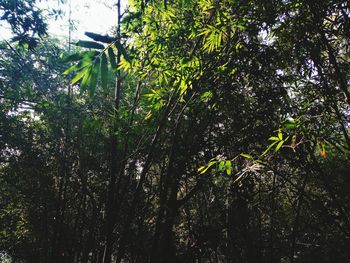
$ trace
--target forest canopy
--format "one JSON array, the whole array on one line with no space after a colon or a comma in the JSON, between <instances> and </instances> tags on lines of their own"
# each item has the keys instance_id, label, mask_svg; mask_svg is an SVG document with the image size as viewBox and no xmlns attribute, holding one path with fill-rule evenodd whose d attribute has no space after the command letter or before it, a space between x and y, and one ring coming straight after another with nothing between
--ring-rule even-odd
<instances>
[{"instance_id":1,"label":"forest canopy","mask_svg":"<svg viewBox=\"0 0 350 263\"><path fill-rule=\"evenodd\" d=\"M181 262L280 263L325 262L349 262L350 254L350 52L350 3L344 0L171 0L129 0L127 9L122 10L120 0L116 0L115 27L108 36L86 31L87 40L71 39L62 41L49 34L47 24L48 15L61 15L61 10L40 10L38 1L4 0L0 2L0 20L10 26L13 36L8 40L0 39L0 262L96 263L127 262L174 263Z\"/></svg>"}]
</instances>

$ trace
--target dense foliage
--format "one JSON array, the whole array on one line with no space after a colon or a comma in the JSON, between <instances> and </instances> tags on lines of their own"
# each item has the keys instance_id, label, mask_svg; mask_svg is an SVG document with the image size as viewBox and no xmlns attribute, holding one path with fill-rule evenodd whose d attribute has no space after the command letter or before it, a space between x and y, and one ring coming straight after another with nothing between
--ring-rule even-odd
<instances>
[{"instance_id":1,"label":"dense foliage","mask_svg":"<svg viewBox=\"0 0 350 263\"><path fill-rule=\"evenodd\" d=\"M348 262L350 257L350 140L349 136L350 76L350 6L347 1L335 0L312 1L308 0L172 0L133 0L123 16L118 2L118 23L113 37L86 32L91 41L78 41L73 53L53 39L43 38L35 49L28 49L15 43L0 42L0 258L10 257L15 262L244 262ZM23 27L18 21L13 20L14 28Z\"/></svg>"},{"instance_id":2,"label":"dense foliage","mask_svg":"<svg viewBox=\"0 0 350 263\"><path fill-rule=\"evenodd\" d=\"M37 6L40 1L34 0L2 0L0 3L0 29L7 26L13 34L12 41L18 41L19 46L25 46L31 49L37 46L39 38L42 38L47 32L47 24L45 20L45 15L52 16L56 18L62 14L62 10L55 8L48 8L46 11L42 10ZM66 0L57 0L58 5Z\"/></svg>"}]
</instances>

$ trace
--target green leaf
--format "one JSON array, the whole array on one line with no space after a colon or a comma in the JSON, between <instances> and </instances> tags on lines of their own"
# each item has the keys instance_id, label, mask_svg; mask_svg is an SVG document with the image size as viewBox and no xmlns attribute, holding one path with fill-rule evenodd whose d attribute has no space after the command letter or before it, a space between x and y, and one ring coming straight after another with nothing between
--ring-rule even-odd
<instances>
[{"instance_id":1,"label":"green leaf","mask_svg":"<svg viewBox=\"0 0 350 263\"><path fill-rule=\"evenodd\" d=\"M95 41L106 43L108 43L108 44L113 42L116 41L116 38L108 36L109 35L102 35L90 32L85 32L84 34Z\"/></svg>"},{"instance_id":2,"label":"green leaf","mask_svg":"<svg viewBox=\"0 0 350 263\"><path fill-rule=\"evenodd\" d=\"M90 66L89 66L86 73L85 74L81 82L80 87L80 94L81 94L85 91L88 84L90 80L92 67Z\"/></svg>"},{"instance_id":3,"label":"green leaf","mask_svg":"<svg viewBox=\"0 0 350 263\"><path fill-rule=\"evenodd\" d=\"M190 7L190 5L191 1L189 0L182 0L182 6L185 8Z\"/></svg>"},{"instance_id":4,"label":"green leaf","mask_svg":"<svg viewBox=\"0 0 350 263\"><path fill-rule=\"evenodd\" d=\"M229 160L225 162L226 171L227 175L231 175L232 173L232 165L231 160L230 162Z\"/></svg>"},{"instance_id":5,"label":"green leaf","mask_svg":"<svg viewBox=\"0 0 350 263\"><path fill-rule=\"evenodd\" d=\"M268 148L261 154L261 158L262 157L268 153L268 152L274 145L278 143L278 141L276 141L274 142L268 146Z\"/></svg>"},{"instance_id":6,"label":"green leaf","mask_svg":"<svg viewBox=\"0 0 350 263\"><path fill-rule=\"evenodd\" d=\"M206 165L201 167L197 170L200 174L204 174L208 169L216 163L215 161L211 161Z\"/></svg>"},{"instance_id":7,"label":"green leaf","mask_svg":"<svg viewBox=\"0 0 350 263\"><path fill-rule=\"evenodd\" d=\"M63 72L63 74L67 75L72 72L76 71L92 64L92 59L96 57L99 53L100 52L94 51L88 51L79 54L80 60L78 64L72 66Z\"/></svg>"},{"instance_id":8,"label":"green leaf","mask_svg":"<svg viewBox=\"0 0 350 263\"><path fill-rule=\"evenodd\" d=\"M101 60L101 84L103 89L106 90L107 90L108 76L108 69L107 58L105 53L102 53Z\"/></svg>"},{"instance_id":9,"label":"green leaf","mask_svg":"<svg viewBox=\"0 0 350 263\"><path fill-rule=\"evenodd\" d=\"M197 171L201 173L199 174L205 173L207 166L202 166L198 168Z\"/></svg>"},{"instance_id":10,"label":"green leaf","mask_svg":"<svg viewBox=\"0 0 350 263\"><path fill-rule=\"evenodd\" d=\"M292 129L296 127L296 122L293 120L286 120L284 124L285 128L288 129Z\"/></svg>"},{"instance_id":11,"label":"green leaf","mask_svg":"<svg viewBox=\"0 0 350 263\"><path fill-rule=\"evenodd\" d=\"M122 44L118 41L117 41L114 43L116 47L123 56L125 60L127 60L129 63L130 61L131 60L129 55L127 54L126 50Z\"/></svg>"},{"instance_id":12,"label":"green leaf","mask_svg":"<svg viewBox=\"0 0 350 263\"><path fill-rule=\"evenodd\" d=\"M116 57L114 51L112 47L108 48L108 54L110 63L113 71L116 71L117 70Z\"/></svg>"},{"instance_id":13,"label":"green leaf","mask_svg":"<svg viewBox=\"0 0 350 263\"><path fill-rule=\"evenodd\" d=\"M279 129L278 132L278 137L281 141L283 139L283 135L281 129Z\"/></svg>"},{"instance_id":14,"label":"green leaf","mask_svg":"<svg viewBox=\"0 0 350 263\"><path fill-rule=\"evenodd\" d=\"M127 72L130 72L131 70L131 63L124 59L122 59L119 64L118 69L122 69Z\"/></svg>"},{"instance_id":15,"label":"green leaf","mask_svg":"<svg viewBox=\"0 0 350 263\"><path fill-rule=\"evenodd\" d=\"M72 86L73 85L77 83L87 72L89 67L85 67L80 71L79 71L71 81Z\"/></svg>"},{"instance_id":16,"label":"green leaf","mask_svg":"<svg viewBox=\"0 0 350 263\"><path fill-rule=\"evenodd\" d=\"M268 140L273 141L280 141L280 139L281 138L277 137L271 136L273 137L268 138Z\"/></svg>"},{"instance_id":17,"label":"green leaf","mask_svg":"<svg viewBox=\"0 0 350 263\"><path fill-rule=\"evenodd\" d=\"M81 58L82 60L83 54L79 53L75 53L75 54L70 55L62 58L63 63L64 62L68 62L79 61Z\"/></svg>"},{"instance_id":18,"label":"green leaf","mask_svg":"<svg viewBox=\"0 0 350 263\"><path fill-rule=\"evenodd\" d=\"M92 59L94 58L100 54L100 51L92 50L88 50L90 51L84 51L82 54L83 58L85 59L90 58L88 59Z\"/></svg>"},{"instance_id":19,"label":"green leaf","mask_svg":"<svg viewBox=\"0 0 350 263\"><path fill-rule=\"evenodd\" d=\"M152 113L150 110L146 115L144 119L147 120L151 118L152 117ZM202 168L201 166L199 169Z\"/></svg>"},{"instance_id":20,"label":"green leaf","mask_svg":"<svg viewBox=\"0 0 350 263\"><path fill-rule=\"evenodd\" d=\"M98 78L100 70L100 58L97 58L92 67L91 72L91 76L89 82L88 89L89 95L91 98L94 94L97 83Z\"/></svg>"},{"instance_id":21,"label":"green leaf","mask_svg":"<svg viewBox=\"0 0 350 263\"><path fill-rule=\"evenodd\" d=\"M68 74L77 70L78 70L78 65L74 65L70 67L62 73L65 75L69 75Z\"/></svg>"},{"instance_id":22,"label":"green leaf","mask_svg":"<svg viewBox=\"0 0 350 263\"><path fill-rule=\"evenodd\" d=\"M253 159L253 156L246 154L241 153L240 156L241 156L248 159Z\"/></svg>"},{"instance_id":23,"label":"green leaf","mask_svg":"<svg viewBox=\"0 0 350 263\"><path fill-rule=\"evenodd\" d=\"M284 142L283 140L281 141L277 144L277 145L275 149L276 152L280 149Z\"/></svg>"},{"instance_id":24,"label":"green leaf","mask_svg":"<svg viewBox=\"0 0 350 263\"><path fill-rule=\"evenodd\" d=\"M201 95L200 99L202 100L200 101L206 102L210 99L212 98L213 94L211 91L207 91L202 94Z\"/></svg>"},{"instance_id":25,"label":"green leaf","mask_svg":"<svg viewBox=\"0 0 350 263\"><path fill-rule=\"evenodd\" d=\"M246 28L246 26L244 24L240 23L241 24L237 24L237 27L242 30L245 30Z\"/></svg>"},{"instance_id":26,"label":"green leaf","mask_svg":"<svg viewBox=\"0 0 350 263\"><path fill-rule=\"evenodd\" d=\"M86 48L103 49L105 48L104 45L101 44L96 42L90 41L79 40L75 45Z\"/></svg>"},{"instance_id":27,"label":"green leaf","mask_svg":"<svg viewBox=\"0 0 350 263\"><path fill-rule=\"evenodd\" d=\"M225 168L225 161L220 161L218 166L218 170L219 172L224 170Z\"/></svg>"},{"instance_id":28,"label":"green leaf","mask_svg":"<svg viewBox=\"0 0 350 263\"><path fill-rule=\"evenodd\" d=\"M131 22L133 20L141 17L142 12L140 11L134 13L130 11L127 13L126 13L121 22L122 23L127 24Z\"/></svg>"}]
</instances>

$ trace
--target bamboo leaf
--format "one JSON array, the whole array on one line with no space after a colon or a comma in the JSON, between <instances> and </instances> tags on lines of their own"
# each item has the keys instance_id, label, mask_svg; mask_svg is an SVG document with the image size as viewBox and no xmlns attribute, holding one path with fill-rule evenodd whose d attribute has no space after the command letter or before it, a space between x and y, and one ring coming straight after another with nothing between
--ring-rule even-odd
<instances>
[{"instance_id":1,"label":"bamboo leaf","mask_svg":"<svg viewBox=\"0 0 350 263\"><path fill-rule=\"evenodd\" d=\"M62 58L63 63L64 62L68 62L79 61L81 58L82 60L83 54L79 53L75 53L75 54L70 55Z\"/></svg>"},{"instance_id":2,"label":"bamboo leaf","mask_svg":"<svg viewBox=\"0 0 350 263\"><path fill-rule=\"evenodd\" d=\"M89 82L91 75L91 68L93 67L89 66L88 67L87 72L85 73L83 78L82 79L80 86L80 94L83 94L86 89L87 86Z\"/></svg>"},{"instance_id":3,"label":"bamboo leaf","mask_svg":"<svg viewBox=\"0 0 350 263\"><path fill-rule=\"evenodd\" d=\"M102 53L101 60L101 84L103 89L106 90L107 90L108 78L108 65L107 58L105 53Z\"/></svg>"},{"instance_id":4,"label":"bamboo leaf","mask_svg":"<svg viewBox=\"0 0 350 263\"><path fill-rule=\"evenodd\" d=\"M117 70L116 57L114 51L112 47L109 47L107 53L108 51L109 60L113 71L116 71Z\"/></svg>"},{"instance_id":5,"label":"bamboo leaf","mask_svg":"<svg viewBox=\"0 0 350 263\"><path fill-rule=\"evenodd\" d=\"M104 45L101 44L96 42L91 41L79 40L75 45L86 48L103 49L105 48Z\"/></svg>"},{"instance_id":6,"label":"bamboo leaf","mask_svg":"<svg viewBox=\"0 0 350 263\"><path fill-rule=\"evenodd\" d=\"M70 67L62 73L65 75L69 75L68 74L77 70L78 70L78 65L74 65Z\"/></svg>"},{"instance_id":7,"label":"bamboo leaf","mask_svg":"<svg viewBox=\"0 0 350 263\"><path fill-rule=\"evenodd\" d=\"M63 72L64 75L68 75L68 74L81 69L92 64L92 59L98 55L100 53L96 51L86 51L88 52L79 53L79 56L74 58L80 58L80 61L76 64L72 66Z\"/></svg>"},{"instance_id":8,"label":"bamboo leaf","mask_svg":"<svg viewBox=\"0 0 350 263\"><path fill-rule=\"evenodd\" d=\"M119 52L123 55L124 59L128 61L129 63L130 61L131 60L129 55L127 54L126 50L122 44L118 41L117 41L114 43Z\"/></svg>"},{"instance_id":9,"label":"bamboo leaf","mask_svg":"<svg viewBox=\"0 0 350 263\"><path fill-rule=\"evenodd\" d=\"M100 58L97 58L92 67L91 72L91 76L89 82L88 88L89 96L92 97L93 97L97 83L98 78L100 70Z\"/></svg>"},{"instance_id":10,"label":"bamboo leaf","mask_svg":"<svg viewBox=\"0 0 350 263\"><path fill-rule=\"evenodd\" d=\"M88 71L88 67L86 67L84 68L76 74L74 78L71 80L71 84L73 85L77 83L87 72Z\"/></svg>"},{"instance_id":11,"label":"bamboo leaf","mask_svg":"<svg viewBox=\"0 0 350 263\"><path fill-rule=\"evenodd\" d=\"M108 36L109 35L102 35L91 32L85 32L84 34L95 41L96 41L109 44L110 43L111 43L117 40L116 38Z\"/></svg>"}]
</instances>

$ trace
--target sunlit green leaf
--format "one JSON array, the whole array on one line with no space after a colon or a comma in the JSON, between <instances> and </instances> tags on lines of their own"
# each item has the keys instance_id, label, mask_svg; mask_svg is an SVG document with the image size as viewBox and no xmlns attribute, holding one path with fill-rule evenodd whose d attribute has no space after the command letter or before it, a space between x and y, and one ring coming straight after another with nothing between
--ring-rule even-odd
<instances>
[{"instance_id":1,"label":"sunlit green leaf","mask_svg":"<svg viewBox=\"0 0 350 263\"><path fill-rule=\"evenodd\" d=\"M199 168L198 169L197 171L201 174L203 174L212 166L217 162L215 161L210 161L208 164Z\"/></svg>"},{"instance_id":2,"label":"sunlit green leaf","mask_svg":"<svg viewBox=\"0 0 350 263\"><path fill-rule=\"evenodd\" d=\"M262 157L267 154L272 147L276 144L278 143L278 141L274 141L273 143L269 145L267 149L261 154L261 158Z\"/></svg>"},{"instance_id":3,"label":"sunlit green leaf","mask_svg":"<svg viewBox=\"0 0 350 263\"><path fill-rule=\"evenodd\" d=\"M223 171L225 168L225 161L220 161L218 167L218 171Z\"/></svg>"},{"instance_id":4,"label":"sunlit green leaf","mask_svg":"<svg viewBox=\"0 0 350 263\"><path fill-rule=\"evenodd\" d=\"M276 153L281 147L284 143L283 139L282 141L279 142L276 147L275 149Z\"/></svg>"},{"instance_id":5,"label":"sunlit green leaf","mask_svg":"<svg viewBox=\"0 0 350 263\"><path fill-rule=\"evenodd\" d=\"M122 69L127 72L130 72L131 70L131 63L124 59L123 58L119 64L118 69Z\"/></svg>"},{"instance_id":6,"label":"sunlit green leaf","mask_svg":"<svg viewBox=\"0 0 350 263\"><path fill-rule=\"evenodd\" d=\"M87 72L89 68L90 67L86 67L84 68L78 72L72 80L71 83L73 85L77 83Z\"/></svg>"},{"instance_id":7,"label":"sunlit green leaf","mask_svg":"<svg viewBox=\"0 0 350 263\"><path fill-rule=\"evenodd\" d=\"M69 75L68 74L77 70L78 70L79 66L78 68L78 65L74 65L70 67L62 73L65 75Z\"/></svg>"},{"instance_id":8,"label":"sunlit green leaf","mask_svg":"<svg viewBox=\"0 0 350 263\"><path fill-rule=\"evenodd\" d=\"M86 73L84 75L80 84L80 94L81 94L85 91L90 79L91 75L91 68L93 67L88 67L88 69Z\"/></svg>"},{"instance_id":9,"label":"sunlit green leaf","mask_svg":"<svg viewBox=\"0 0 350 263\"><path fill-rule=\"evenodd\" d=\"M250 154L245 154L241 153L240 156L241 156L248 159L253 159L253 156L249 155Z\"/></svg>"},{"instance_id":10,"label":"sunlit green leaf","mask_svg":"<svg viewBox=\"0 0 350 263\"><path fill-rule=\"evenodd\" d=\"M281 141L283 139L283 135L281 129L279 129L278 132L278 137Z\"/></svg>"},{"instance_id":11,"label":"sunlit green leaf","mask_svg":"<svg viewBox=\"0 0 350 263\"><path fill-rule=\"evenodd\" d=\"M288 120L284 123L284 127L287 129L292 129L296 127L296 124L294 120Z\"/></svg>"},{"instance_id":12,"label":"sunlit green leaf","mask_svg":"<svg viewBox=\"0 0 350 263\"><path fill-rule=\"evenodd\" d=\"M232 173L232 162L228 160L228 161L225 162L226 171L227 175L231 175Z\"/></svg>"}]
</instances>

